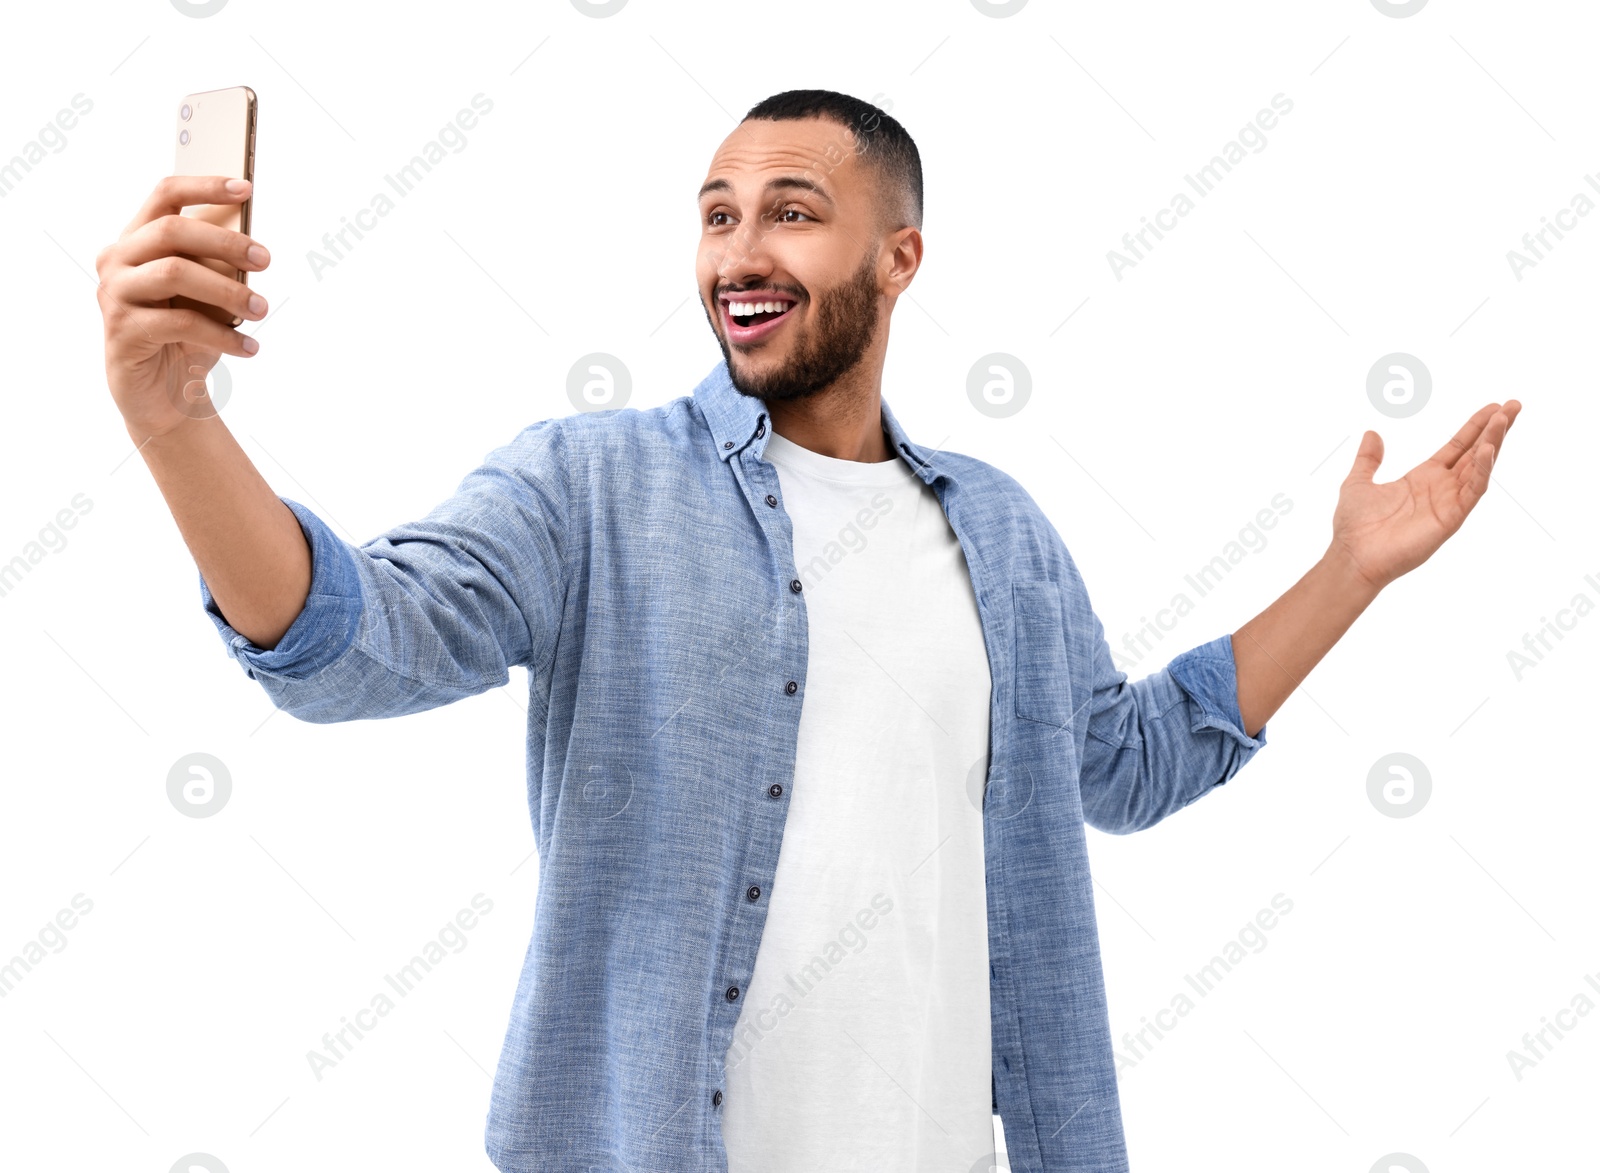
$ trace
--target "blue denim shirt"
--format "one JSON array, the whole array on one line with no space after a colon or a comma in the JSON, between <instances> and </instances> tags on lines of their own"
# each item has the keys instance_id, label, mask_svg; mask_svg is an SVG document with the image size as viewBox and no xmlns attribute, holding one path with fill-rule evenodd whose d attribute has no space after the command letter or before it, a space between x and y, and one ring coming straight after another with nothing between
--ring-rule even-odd
<instances>
[{"instance_id":1,"label":"blue denim shirt","mask_svg":"<svg viewBox=\"0 0 1600 1173\"><path fill-rule=\"evenodd\" d=\"M527 787L539 861L535 923L492 1090L485 1149L501 1171L726 1171L719 1121L725 1059L757 957L789 805L808 662L808 623L777 471L762 457L769 432L765 403L737 392L721 362L691 393L649 410L608 410L537 422L494 451L430 514L357 546L340 539L309 508L286 498L312 548L312 581L306 606L273 650L262 650L227 624L201 579L202 603L234 657L279 707L310 723L398 717L506 685L513 664L529 671ZM991 670L990 762L973 795L983 805L994 1090L1012 1169L1022 1173L1127 1170L1084 824L1119 835L1149 827L1225 783L1266 741L1242 730L1230 637L1222 634L1135 682L1116 669L1078 569L1050 521L1015 479L976 458L914 444L883 401L881 418L893 452L935 491L968 563Z\"/></svg>"}]
</instances>

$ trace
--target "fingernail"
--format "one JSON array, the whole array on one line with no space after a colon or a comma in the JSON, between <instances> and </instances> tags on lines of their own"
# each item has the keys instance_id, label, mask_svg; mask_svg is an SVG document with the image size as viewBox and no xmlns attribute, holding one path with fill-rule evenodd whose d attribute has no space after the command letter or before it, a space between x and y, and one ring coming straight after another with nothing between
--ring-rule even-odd
<instances>
[{"instance_id":1,"label":"fingernail","mask_svg":"<svg viewBox=\"0 0 1600 1173\"><path fill-rule=\"evenodd\" d=\"M245 336L241 344L246 353L253 354L259 349L259 342L252 337Z\"/></svg>"},{"instance_id":2,"label":"fingernail","mask_svg":"<svg viewBox=\"0 0 1600 1173\"><path fill-rule=\"evenodd\" d=\"M266 301L259 295L252 295L248 302L248 310L253 314L260 314L266 309Z\"/></svg>"},{"instance_id":3,"label":"fingernail","mask_svg":"<svg viewBox=\"0 0 1600 1173\"><path fill-rule=\"evenodd\" d=\"M268 252L262 246L253 244L249 248L247 252L247 258L251 264L259 266L265 266L269 258Z\"/></svg>"},{"instance_id":4,"label":"fingernail","mask_svg":"<svg viewBox=\"0 0 1600 1173\"><path fill-rule=\"evenodd\" d=\"M239 179L230 179L225 183L225 187L228 192L238 194L248 191L250 187L250 181Z\"/></svg>"}]
</instances>

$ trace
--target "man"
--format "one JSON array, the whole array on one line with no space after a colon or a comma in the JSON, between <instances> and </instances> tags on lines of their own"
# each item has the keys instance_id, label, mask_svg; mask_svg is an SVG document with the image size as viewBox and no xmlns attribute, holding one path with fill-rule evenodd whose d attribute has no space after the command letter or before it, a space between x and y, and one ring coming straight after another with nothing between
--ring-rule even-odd
<instances>
[{"instance_id":1,"label":"man","mask_svg":"<svg viewBox=\"0 0 1600 1173\"><path fill-rule=\"evenodd\" d=\"M1373 484L1383 445L1367 431L1341 490L1328 553L1264 614L1133 683L1115 668L1080 575L1055 529L1016 481L982 461L914 443L880 395L891 313L923 259L921 160L902 126L872 105L828 91L792 91L759 103L717 149L699 193L698 291L724 358L689 394L650 410L602 411L534 423L494 453L427 517L354 547L299 503L275 496L204 402L199 375L221 354L254 353L245 336L166 303L182 293L260 320L265 301L178 253L267 267L245 237L177 215L186 204L241 199L218 179L169 177L99 263L110 389L198 564L203 605L243 669L285 710L313 722L402 716L505 684L511 664L530 671L528 784L540 865L535 927L492 1092L486 1148L500 1170L905 1171L988 1169L992 1108L1001 1111L1013 1170L1127 1169L1083 826L1124 834L1147 827L1225 783L1265 742L1265 722L1385 584L1427 559L1475 507L1519 403L1487 404L1437 454L1398 482Z\"/></svg>"}]
</instances>

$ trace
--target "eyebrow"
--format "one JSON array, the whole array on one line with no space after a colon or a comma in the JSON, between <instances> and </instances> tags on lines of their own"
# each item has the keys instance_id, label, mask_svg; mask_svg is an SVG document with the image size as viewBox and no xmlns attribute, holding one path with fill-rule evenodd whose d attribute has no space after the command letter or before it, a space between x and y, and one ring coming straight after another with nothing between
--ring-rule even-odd
<instances>
[{"instance_id":1,"label":"eyebrow","mask_svg":"<svg viewBox=\"0 0 1600 1173\"><path fill-rule=\"evenodd\" d=\"M799 176L780 176L768 181L765 187L765 192L772 193L787 190L800 190L816 196L830 206L834 207L834 201L823 188ZM700 190L697 196L697 200L712 192L732 192L732 185L725 179L718 178L707 181Z\"/></svg>"}]
</instances>

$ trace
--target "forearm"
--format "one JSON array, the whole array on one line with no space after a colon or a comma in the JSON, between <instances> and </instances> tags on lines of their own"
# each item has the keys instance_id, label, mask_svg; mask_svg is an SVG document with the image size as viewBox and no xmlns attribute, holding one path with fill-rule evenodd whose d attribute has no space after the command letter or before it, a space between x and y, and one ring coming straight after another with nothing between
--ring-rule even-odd
<instances>
[{"instance_id":1,"label":"forearm","mask_svg":"<svg viewBox=\"0 0 1600 1173\"><path fill-rule=\"evenodd\" d=\"M1233 634L1232 643L1236 665L1238 704L1245 732L1253 738L1376 596L1378 591L1356 573L1348 558L1331 548L1308 572L1265 610Z\"/></svg>"},{"instance_id":2,"label":"forearm","mask_svg":"<svg viewBox=\"0 0 1600 1173\"><path fill-rule=\"evenodd\" d=\"M311 579L311 552L297 519L266 483L219 417L192 419L157 437L129 433L147 464L216 603L229 624L261 648L273 648L305 606Z\"/></svg>"}]
</instances>

